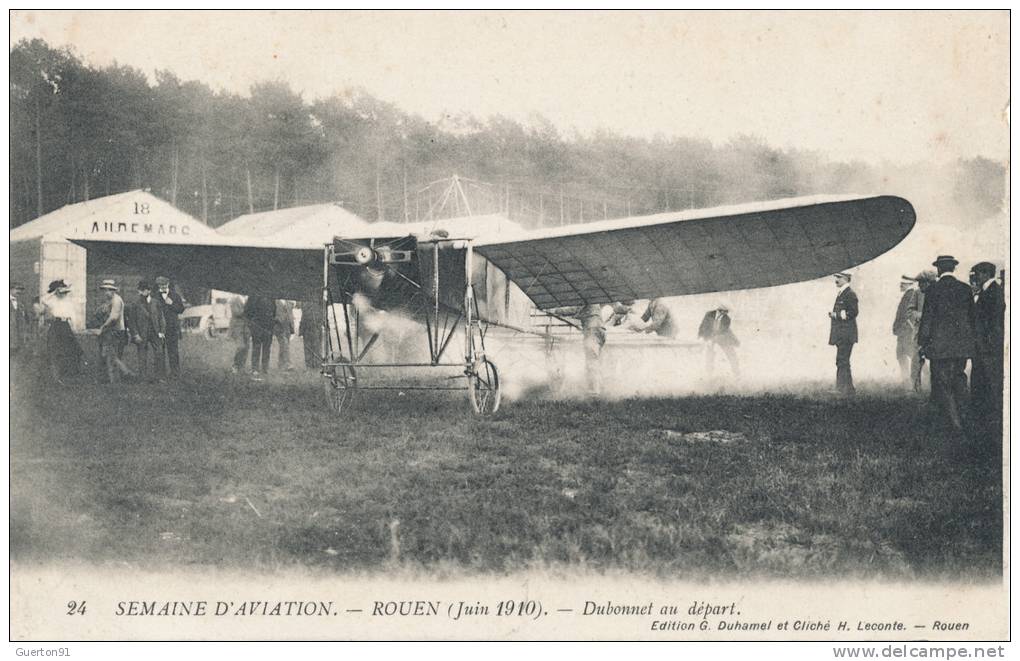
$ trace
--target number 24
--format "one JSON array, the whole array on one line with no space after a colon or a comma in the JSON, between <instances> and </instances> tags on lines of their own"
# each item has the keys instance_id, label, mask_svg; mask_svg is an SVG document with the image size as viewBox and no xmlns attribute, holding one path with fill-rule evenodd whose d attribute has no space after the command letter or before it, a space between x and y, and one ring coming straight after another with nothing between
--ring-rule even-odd
<instances>
[{"instance_id":1,"label":"number 24","mask_svg":"<svg viewBox=\"0 0 1020 661\"><path fill-rule=\"evenodd\" d=\"M84 601L79 602L75 601L70 601L67 605L67 615L76 615L74 614L83 615L86 613L86 602Z\"/></svg>"}]
</instances>

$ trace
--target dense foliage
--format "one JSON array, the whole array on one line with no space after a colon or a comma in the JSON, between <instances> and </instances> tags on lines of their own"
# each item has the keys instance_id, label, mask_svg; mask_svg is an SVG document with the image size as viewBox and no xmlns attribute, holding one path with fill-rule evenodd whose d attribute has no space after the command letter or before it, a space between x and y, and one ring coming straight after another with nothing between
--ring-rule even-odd
<instances>
[{"instance_id":1,"label":"dense foliage","mask_svg":"<svg viewBox=\"0 0 1020 661\"><path fill-rule=\"evenodd\" d=\"M551 224L821 192L832 193L883 190L884 177L873 164L832 162L815 153L776 149L753 136L739 136L722 145L686 137L633 138L607 132L565 136L540 116L524 124L507 118L446 117L431 122L355 89L313 101L303 99L284 82L259 82L244 96L213 90L200 81L182 81L169 71L157 71L152 81L141 71L117 64L97 69L67 50L56 50L40 40L18 42L10 52L10 225L14 227L63 205L129 189L147 188L186 211L215 225L247 212L334 200L368 219L404 220L423 215L443 192L427 183L458 173L465 178L474 213L502 210L529 224ZM944 183L967 211L983 217L997 211L1004 197L1004 167L981 157L957 162Z\"/></svg>"}]
</instances>

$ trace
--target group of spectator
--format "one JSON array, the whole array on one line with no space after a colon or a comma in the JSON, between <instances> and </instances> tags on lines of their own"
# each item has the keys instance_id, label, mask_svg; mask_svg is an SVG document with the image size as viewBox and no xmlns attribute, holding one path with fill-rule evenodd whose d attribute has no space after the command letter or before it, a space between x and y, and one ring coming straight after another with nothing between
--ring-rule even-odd
<instances>
[{"instance_id":1,"label":"group of spectator","mask_svg":"<svg viewBox=\"0 0 1020 661\"><path fill-rule=\"evenodd\" d=\"M155 278L155 286L145 279L137 284L137 296L125 301L116 280L105 279L98 285L104 299L92 320L98 328L97 375L100 381L116 383L125 378L156 382L181 374L180 340L182 328L179 316L186 307L186 300L165 276ZM44 295L29 303L22 299L26 288L19 282L11 282L9 308L11 365L16 368L26 364L30 357L41 358L50 377L59 382L81 373L89 361L74 330L78 326L77 307L71 296L71 286L63 280L53 280ZM275 339L279 370L291 370L290 340L296 329L304 341L304 365L312 370L320 368L321 314L317 300L300 303L301 315L299 328L294 325L295 302L256 296L235 296L231 301L230 337L238 344L233 359L233 371L242 372L250 355L250 375L260 381L269 370L272 348ZM125 361L125 350L133 346L137 354L136 368L132 369Z\"/></svg>"},{"instance_id":2,"label":"group of spectator","mask_svg":"<svg viewBox=\"0 0 1020 661\"><path fill-rule=\"evenodd\" d=\"M892 330L897 339L897 355L903 379L917 392L921 392L923 368L926 362L930 364L931 402L940 410L951 429L958 433L964 433L968 404L975 432L987 431L1001 437L1002 413L1005 300L1002 283L997 280L996 267L990 261L974 264L969 273L968 284L954 277L958 261L950 255L941 255L933 263L937 271L925 271L915 277L903 276L901 280L902 293ZM966 369L969 361L970 366L969 381Z\"/></svg>"},{"instance_id":3,"label":"group of spectator","mask_svg":"<svg viewBox=\"0 0 1020 661\"><path fill-rule=\"evenodd\" d=\"M285 371L293 370L290 354L290 338L295 333L294 320L295 302L282 299L273 299L263 296L254 295L247 297L235 296L231 301L231 317L229 333L236 346L232 364L234 374L244 372L246 361L250 358L250 375L253 380L262 380L269 370L273 340L277 344L278 368ZM306 368L315 369L320 367L321 316L315 301L301 303L301 320L297 332L303 338L304 350L304 363Z\"/></svg>"},{"instance_id":4,"label":"group of spectator","mask_svg":"<svg viewBox=\"0 0 1020 661\"><path fill-rule=\"evenodd\" d=\"M99 286L105 298L94 319L98 325L98 360L100 380L117 384L124 376L155 382L180 375L181 367L179 344L181 330L179 316L187 302L165 276L155 278L155 287L145 279L137 284L138 297L126 304L114 279L103 279ZM19 282L11 282L9 307L11 364L24 364L29 356L41 356L52 379L58 381L79 374L86 363L86 356L73 330L77 324L76 307L71 297L71 286L60 278L49 283L46 294L28 306L21 299L25 287ZM131 370L123 360L127 346L135 346L138 358L138 372Z\"/></svg>"}]
</instances>

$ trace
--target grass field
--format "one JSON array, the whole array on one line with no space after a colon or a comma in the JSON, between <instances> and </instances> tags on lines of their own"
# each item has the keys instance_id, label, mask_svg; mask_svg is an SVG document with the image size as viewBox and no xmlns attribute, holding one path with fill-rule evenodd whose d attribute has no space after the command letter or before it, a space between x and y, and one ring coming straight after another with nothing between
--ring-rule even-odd
<instances>
[{"instance_id":1,"label":"grass field","mask_svg":"<svg viewBox=\"0 0 1020 661\"><path fill-rule=\"evenodd\" d=\"M227 347L214 343L188 345L188 371L180 381L164 384L46 386L29 373L15 378L11 403L11 550L16 562L67 560L147 568L213 565L261 571L303 566L326 571L406 568L445 572L502 572L529 568L619 570L694 578L729 576L987 578L1001 573L1002 479L1000 463L953 451L946 441L930 434L920 400L898 392L866 389L854 402L789 394L640 399L602 403L524 398L507 404L493 419L473 419L463 396L424 393L367 395L351 419L339 420L326 413L314 373L274 373L262 384L225 373ZM212 366L195 366L205 351Z\"/></svg>"}]
</instances>

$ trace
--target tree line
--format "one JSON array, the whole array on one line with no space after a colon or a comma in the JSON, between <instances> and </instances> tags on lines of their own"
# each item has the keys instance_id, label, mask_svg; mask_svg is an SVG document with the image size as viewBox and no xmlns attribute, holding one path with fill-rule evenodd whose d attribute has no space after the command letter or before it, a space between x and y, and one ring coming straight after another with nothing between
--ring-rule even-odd
<instances>
[{"instance_id":1,"label":"tree line","mask_svg":"<svg viewBox=\"0 0 1020 661\"><path fill-rule=\"evenodd\" d=\"M430 183L457 173L466 178L475 213L502 211L530 225L562 223L810 194L882 190L887 174L864 162L836 162L812 152L775 148L753 136L740 135L722 145L691 137L634 138L607 131L566 136L540 116L523 123L503 117L448 116L433 122L355 89L307 101L282 81L254 83L247 96L218 91L199 81L182 81L170 71L157 71L153 80L137 69L122 65L90 66L69 49L56 49L39 39L17 43L10 52L10 222L11 228L65 205L136 188L147 189L215 227L241 214L334 200L366 219L415 220L436 205L439 193ZM1000 210L1006 189L1003 165L977 157L956 162L941 182L966 212L985 217Z\"/></svg>"}]
</instances>

